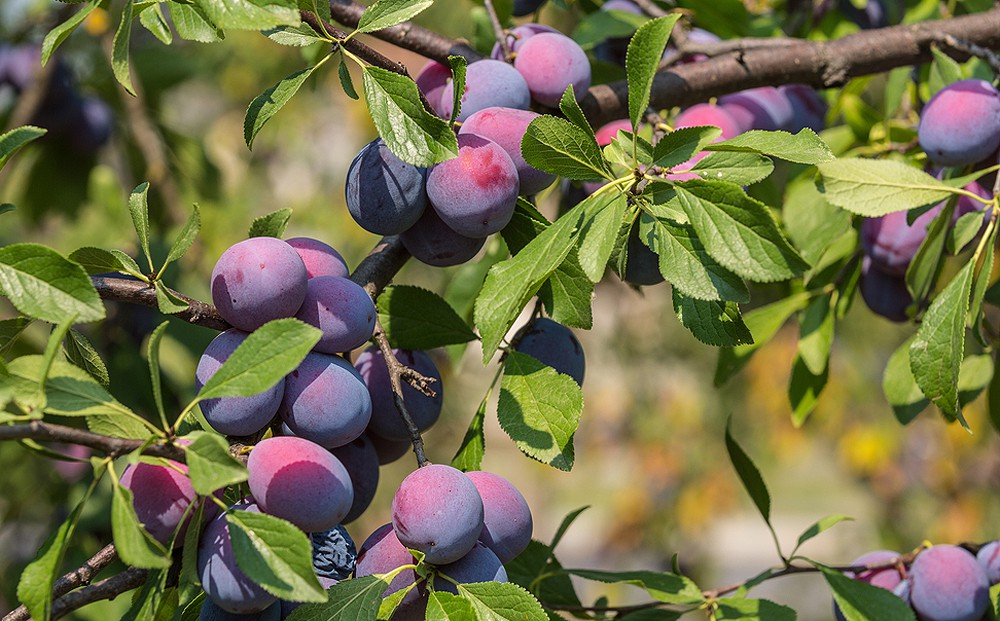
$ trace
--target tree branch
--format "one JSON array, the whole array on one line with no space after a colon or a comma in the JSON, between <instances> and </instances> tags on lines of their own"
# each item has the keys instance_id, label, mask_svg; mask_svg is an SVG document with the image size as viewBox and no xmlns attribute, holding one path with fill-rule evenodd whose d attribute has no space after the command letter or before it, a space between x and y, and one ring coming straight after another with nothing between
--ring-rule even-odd
<instances>
[{"instance_id":1,"label":"tree branch","mask_svg":"<svg viewBox=\"0 0 1000 621\"><path fill-rule=\"evenodd\" d=\"M145 440L115 438L72 427L38 421L34 421L27 423L0 426L0 441L27 439L68 443L85 446L101 451L112 457L120 457L144 446L142 454L170 459L182 463L186 461L185 452L178 446L171 444L147 444Z\"/></svg>"},{"instance_id":2,"label":"tree branch","mask_svg":"<svg viewBox=\"0 0 1000 621\"><path fill-rule=\"evenodd\" d=\"M149 574L149 570L130 567L122 572L91 585L66 594L53 602L51 620L59 619L73 611L94 602L113 599L119 595L136 588L144 584Z\"/></svg>"},{"instance_id":3,"label":"tree branch","mask_svg":"<svg viewBox=\"0 0 1000 621\"><path fill-rule=\"evenodd\" d=\"M114 544L108 544L76 570L71 571L57 580L53 586L53 599L56 599L79 587L89 585L95 576L113 563L118 557ZM2 621L27 621L31 618L26 607L22 605L4 616Z\"/></svg>"}]
</instances>

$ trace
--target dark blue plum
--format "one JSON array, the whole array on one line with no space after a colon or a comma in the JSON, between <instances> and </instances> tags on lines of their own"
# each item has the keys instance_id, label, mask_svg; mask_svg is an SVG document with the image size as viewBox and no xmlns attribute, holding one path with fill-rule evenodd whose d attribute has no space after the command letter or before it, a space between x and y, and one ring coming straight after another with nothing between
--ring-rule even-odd
<instances>
[{"instance_id":1,"label":"dark blue plum","mask_svg":"<svg viewBox=\"0 0 1000 621\"><path fill-rule=\"evenodd\" d=\"M579 385L583 383L585 368L585 362L583 348L571 329L548 318L536 318L515 346L518 352L529 355L559 372L571 376Z\"/></svg>"},{"instance_id":2,"label":"dark blue plum","mask_svg":"<svg viewBox=\"0 0 1000 621\"><path fill-rule=\"evenodd\" d=\"M524 195L534 195L552 184L555 180L556 176L533 167L526 162L521 153L521 143L528 125L539 116L536 112L509 108L491 107L479 111L470 116L462 125L458 135L473 134L494 142L504 149L511 158L515 166L519 180L519 194Z\"/></svg>"},{"instance_id":3,"label":"dark blue plum","mask_svg":"<svg viewBox=\"0 0 1000 621\"><path fill-rule=\"evenodd\" d=\"M114 121L113 114L109 106L100 99L93 97L84 97L77 100L76 104L66 113L71 117L73 128L67 132L67 143L76 153L85 156L93 156L110 139Z\"/></svg>"},{"instance_id":4,"label":"dark blue plum","mask_svg":"<svg viewBox=\"0 0 1000 621\"><path fill-rule=\"evenodd\" d=\"M969 79L952 83L936 93L922 110L918 131L920 145L932 161L943 166L964 166L978 162L993 153L1000 145L1000 93L988 82L978 79Z\"/></svg>"},{"instance_id":5,"label":"dark blue plum","mask_svg":"<svg viewBox=\"0 0 1000 621\"><path fill-rule=\"evenodd\" d=\"M532 99L546 106L557 108L564 92L568 86L573 86L574 95L578 101L586 95L591 82L591 69L589 60L580 45L567 36L556 33L542 33L529 38L520 47L514 59L514 67L524 78Z\"/></svg>"},{"instance_id":6,"label":"dark blue plum","mask_svg":"<svg viewBox=\"0 0 1000 621\"><path fill-rule=\"evenodd\" d=\"M474 113L488 107L499 106L526 110L530 107L531 95L527 84L521 74L513 67L505 62L491 59L484 59L469 64L467 68L465 89L461 99L461 110L456 119L461 122ZM450 117L453 110L454 86L450 80L441 93L440 109L446 119Z\"/></svg>"},{"instance_id":7,"label":"dark blue plum","mask_svg":"<svg viewBox=\"0 0 1000 621\"><path fill-rule=\"evenodd\" d=\"M426 264L436 267L447 267L464 263L475 257L485 243L485 237L473 238L461 235L446 225L435 210L431 208L426 210L419 221L411 228L400 235L400 240L413 257Z\"/></svg>"},{"instance_id":8,"label":"dark blue plum","mask_svg":"<svg viewBox=\"0 0 1000 621\"><path fill-rule=\"evenodd\" d=\"M427 562L435 565L451 563L466 555L476 544L483 527L484 513L483 502L473 482L461 471L446 465L433 464L419 468L404 479L395 493L392 503L392 525L398 539L405 547L423 552Z\"/></svg>"},{"instance_id":9,"label":"dark blue plum","mask_svg":"<svg viewBox=\"0 0 1000 621\"><path fill-rule=\"evenodd\" d=\"M329 448L334 448L349 443L363 433L371 417L371 399L364 381L361 376L351 364L339 356L311 352L304 359L297 369L285 378L285 393L278 411L293 434Z\"/></svg>"},{"instance_id":10,"label":"dark blue plum","mask_svg":"<svg viewBox=\"0 0 1000 621\"><path fill-rule=\"evenodd\" d=\"M222 397L200 401L200 407L205 418L214 430L226 435L247 436L255 434L268 425L277 412L284 393L285 382L279 381L276 385L257 395L245 397ZM218 335L208 346L200 359L196 372L196 386L199 391L245 339L248 333L235 329L230 329Z\"/></svg>"},{"instance_id":11,"label":"dark blue plum","mask_svg":"<svg viewBox=\"0 0 1000 621\"><path fill-rule=\"evenodd\" d=\"M545 0L514 0L513 15L519 17L528 15L535 12L544 4Z\"/></svg>"},{"instance_id":12,"label":"dark blue plum","mask_svg":"<svg viewBox=\"0 0 1000 621\"><path fill-rule=\"evenodd\" d=\"M910 569L911 590L910 595L911 604L921 621L980 621L989 606L989 582L985 572L972 554L963 548L951 545L936 545L921 552L914 561Z\"/></svg>"},{"instance_id":13,"label":"dark blue plum","mask_svg":"<svg viewBox=\"0 0 1000 621\"><path fill-rule=\"evenodd\" d=\"M305 237L297 237L285 241L298 253L305 266L308 280L320 276L330 276L349 277L350 271L346 262L337 250L322 241Z\"/></svg>"},{"instance_id":14,"label":"dark blue plum","mask_svg":"<svg viewBox=\"0 0 1000 621\"><path fill-rule=\"evenodd\" d=\"M211 295L220 315L234 327L250 332L275 319L294 316L305 298L307 287L307 274L304 263L298 253L284 241L270 237L255 237L234 244L221 255L214 267L211 280Z\"/></svg>"},{"instance_id":15,"label":"dark blue plum","mask_svg":"<svg viewBox=\"0 0 1000 621\"><path fill-rule=\"evenodd\" d=\"M376 311L374 303L365 289L348 278L333 276L319 276L308 280L306 296L295 317L321 330L322 335L319 341L314 347L315 351L331 354L351 351L368 341L372 336L375 325Z\"/></svg>"},{"instance_id":16,"label":"dark blue plum","mask_svg":"<svg viewBox=\"0 0 1000 621\"><path fill-rule=\"evenodd\" d=\"M363 351L357 358L355 365L366 386L371 397L372 412L367 431L383 439L408 442L410 437L395 405L385 359L379 347L373 346ZM438 380L429 386L435 393L435 397L428 397L413 387L407 382L403 382L403 398L411 418L421 432L431 427L440 416L443 400L443 390L440 373L432 359L425 351L394 349L393 351L399 362L425 376Z\"/></svg>"},{"instance_id":17,"label":"dark blue plum","mask_svg":"<svg viewBox=\"0 0 1000 621\"><path fill-rule=\"evenodd\" d=\"M377 454L379 466L395 462L412 451L412 445L410 440L391 440L383 438L368 430L365 435L369 438Z\"/></svg>"},{"instance_id":18,"label":"dark blue plum","mask_svg":"<svg viewBox=\"0 0 1000 621\"><path fill-rule=\"evenodd\" d=\"M221 608L231 613L248 614L263 611L278 600L267 592L243 573L236 564L226 520L225 513L221 513L206 526L201 536L198 553L198 574L204 590L208 598ZM256 504L244 502L234 505L230 510L243 510L253 512L261 512Z\"/></svg>"},{"instance_id":19,"label":"dark blue plum","mask_svg":"<svg viewBox=\"0 0 1000 621\"><path fill-rule=\"evenodd\" d=\"M247 463L249 488L261 511L285 519L306 532L326 531L338 525L347 514L353 501L353 490L349 474L339 460L322 447L301 437L270 437L260 442L252 449Z\"/></svg>"},{"instance_id":20,"label":"dark blue plum","mask_svg":"<svg viewBox=\"0 0 1000 621\"><path fill-rule=\"evenodd\" d=\"M523 496L515 486L506 479L493 473L482 471L474 471L466 473L479 492L484 506L484 527L478 539L495 554L501 563L507 563L526 549L531 539L533 524L530 508Z\"/></svg>"},{"instance_id":21,"label":"dark blue plum","mask_svg":"<svg viewBox=\"0 0 1000 621\"><path fill-rule=\"evenodd\" d=\"M493 551L478 541L469 552L455 562L438 566L437 569L439 573L449 577L461 584L485 582L508 582L508 576L501 561ZM444 578L437 578L434 583L434 589L458 595L457 586Z\"/></svg>"},{"instance_id":22,"label":"dark blue plum","mask_svg":"<svg viewBox=\"0 0 1000 621\"><path fill-rule=\"evenodd\" d=\"M510 220L514 211L519 190L518 172L512 159L502 147L493 141L470 134L459 134L458 139L459 156L431 167L427 180L427 190L431 205L445 224L460 235L472 238L483 238L502 229Z\"/></svg>"},{"instance_id":23,"label":"dark blue plum","mask_svg":"<svg viewBox=\"0 0 1000 621\"><path fill-rule=\"evenodd\" d=\"M245 614L229 612L215 604L212 600L206 599L202 605L199 615L199 621L280 621L283 617L283 603L275 602L263 610L258 612Z\"/></svg>"},{"instance_id":24,"label":"dark blue plum","mask_svg":"<svg viewBox=\"0 0 1000 621\"><path fill-rule=\"evenodd\" d=\"M906 322L909 318L905 310L913 303L913 299L907 287L903 276L886 273L876 266L870 257L865 256L862 263L861 279L859 285L862 298L871 311L894 322Z\"/></svg>"},{"instance_id":25,"label":"dark blue plum","mask_svg":"<svg viewBox=\"0 0 1000 621\"><path fill-rule=\"evenodd\" d=\"M359 517L368 507L374 498L379 480L379 457L374 445L367 434L363 434L349 443L330 450L345 467L351 479L354 492L354 499L350 510L343 520L344 523L350 523Z\"/></svg>"},{"instance_id":26,"label":"dark blue plum","mask_svg":"<svg viewBox=\"0 0 1000 621\"><path fill-rule=\"evenodd\" d=\"M804 128L809 128L818 133L827 126L825 120L828 106L812 87L802 84L790 84L778 87L779 91L783 93L793 105L793 116L791 124L787 129L795 133Z\"/></svg>"},{"instance_id":27,"label":"dark blue plum","mask_svg":"<svg viewBox=\"0 0 1000 621\"><path fill-rule=\"evenodd\" d=\"M627 244L627 253L625 274L623 276L624 281L637 286L649 286L659 284L665 280L659 268L659 256L643 243L639 236L639 224L635 223L630 232Z\"/></svg>"},{"instance_id":28,"label":"dark blue plum","mask_svg":"<svg viewBox=\"0 0 1000 621\"><path fill-rule=\"evenodd\" d=\"M401 233L415 224L427 206L427 195L425 187L426 169L414 166L403 161L393 154L381 138L377 138L363 147L349 167L346 184L346 200L348 209L355 221L367 231L381 235L393 235Z\"/></svg>"}]
</instances>

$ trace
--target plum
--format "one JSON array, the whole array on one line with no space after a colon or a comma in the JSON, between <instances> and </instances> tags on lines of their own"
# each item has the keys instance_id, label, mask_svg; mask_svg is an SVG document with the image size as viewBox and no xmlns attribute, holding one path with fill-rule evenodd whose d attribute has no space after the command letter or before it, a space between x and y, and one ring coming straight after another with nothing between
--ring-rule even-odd
<instances>
[{"instance_id":1,"label":"plum","mask_svg":"<svg viewBox=\"0 0 1000 621\"><path fill-rule=\"evenodd\" d=\"M461 235L448 227L433 208L426 210L419 221L411 228L400 235L400 240L408 252L421 262L436 267L447 267L467 262L481 250L485 243L485 237L474 238Z\"/></svg>"},{"instance_id":2,"label":"plum","mask_svg":"<svg viewBox=\"0 0 1000 621\"><path fill-rule=\"evenodd\" d=\"M384 356L378 347L372 345L359 355L355 364L371 396L372 414L367 430L381 438L396 441L409 441L409 434L396 408L391 388L388 370ZM431 427L440 416L443 399L443 391L440 373L432 359L425 351L394 349L393 352L399 362L424 376L438 380L430 386L435 393L435 397L428 397L407 383L403 382L403 398L411 418L421 432Z\"/></svg>"},{"instance_id":3,"label":"plum","mask_svg":"<svg viewBox=\"0 0 1000 621\"><path fill-rule=\"evenodd\" d=\"M324 242L312 238L302 237L287 239L286 242L296 250L305 265L308 280L319 276L332 276L347 277L351 274L345 261L339 252Z\"/></svg>"},{"instance_id":4,"label":"plum","mask_svg":"<svg viewBox=\"0 0 1000 621\"><path fill-rule=\"evenodd\" d=\"M484 524L479 540L491 550L499 559L501 563L507 563L526 549L531 539L533 525L530 509L524 498L514 485L504 478L493 473L482 471L474 471L466 473L479 491L484 507Z\"/></svg>"},{"instance_id":5,"label":"plum","mask_svg":"<svg viewBox=\"0 0 1000 621\"><path fill-rule=\"evenodd\" d=\"M567 87L572 85L575 97L579 100L586 94L591 82L591 73L590 64L585 52L576 42L562 34L554 33L541 33L526 39L519 48L514 60L514 67L524 78L532 99L546 106L557 108L560 100Z\"/></svg>"},{"instance_id":6,"label":"plum","mask_svg":"<svg viewBox=\"0 0 1000 621\"><path fill-rule=\"evenodd\" d=\"M485 108L496 106L528 110L530 106L531 95L527 84L521 74L513 67L505 62L491 59L484 59L469 64L467 68L465 89L461 99L461 110L455 120L462 122L474 113ZM454 86L450 80L441 92L440 109L443 117L449 118L453 112Z\"/></svg>"},{"instance_id":7,"label":"plum","mask_svg":"<svg viewBox=\"0 0 1000 621\"><path fill-rule=\"evenodd\" d=\"M528 126L539 115L534 112L510 108L490 107L479 111L468 117L459 131L459 135L472 134L496 143L510 156L516 168L519 181L519 195L535 195L553 183L556 176L533 167L526 162L521 153L521 143Z\"/></svg>"},{"instance_id":8,"label":"plum","mask_svg":"<svg viewBox=\"0 0 1000 621\"><path fill-rule=\"evenodd\" d=\"M951 545L935 545L921 552L914 561L910 569L911 588L910 593L911 604L921 621L979 621L986 612L989 602L989 582L986 573L973 554L962 548Z\"/></svg>"},{"instance_id":9,"label":"plum","mask_svg":"<svg viewBox=\"0 0 1000 621\"><path fill-rule=\"evenodd\" d=\"M308 280L306 296L295 317L321 330L322 335L319 341L314 347L314 351L330 354L350 351L362 345L372 337L375 325L376 311L374 303L364 288L347 278L335 276L319 276Z\"/></svg>"},{"instance_id":10,"label":"plum","mask_svg":"<svg viewBox=\"0 0 1000 621\"><path fill-rule=\"evenodd\" d=\"M515 348L519 352L530 356L561 373L568 375L582 386L585 369L585 362L583 348L571 329L551 319L542 317L534 320L523 334Z\"/></svg>"},{"instance_id":11,"label":"plum","mask_svg":"<svg viewBox=\"0 0 1000 621\"><path fill-rule=\"evenodd\" d=\"M221 513L208 523L200 539L198 553L198 575L207 597L221 608L230 613L247 614L257 613L264 610L276 602L277 598L267 592L259 585L248 577L236 564L225 513ZM232 511L240 510L254 512L261 512L255 503L242 502L230 507Z\"/></svg>"},{"instance_id":12,"label":"plum","mask_svg":"<svg viewBox=\"0 0 1000 621\"><path fill-rule=\"evenodd\" d=\"M417 167L403 161L393 154L380 137L364 146L352 162L348 170L345 190L347 207L355 221L367 231L381 235L396 235L413 226L420 217L427 205L427 195L425 185L426 169Z\"/></svg>"},{"instance_id":13,"label":"plum","mask_svg":"<svg viewBox=\"0 0 1000 621\"><path fill-rule=\"evenodd\" d=\"M918 138L921 146L931 160L942 166L964 166L978 162L992 153L1000 146L1000 93L988 82L978 79L968 79L955 82L943 88L933 96L923 109L918 127Z\"/></svg>"},{"instance_id":14,"label":"plum","mask_svg":"<svg viewBox=\"0 0 1000 621\"><path fill-rule=\"evenodd\" d=\"M363 433L371 418L371 399L363 379L351 364L339 356L311 352L303 359L298 368L285 378L285 393L279 408L281 417L295 435L329 448L334 448L349 443Z\"/></svg>"}]
</instances>

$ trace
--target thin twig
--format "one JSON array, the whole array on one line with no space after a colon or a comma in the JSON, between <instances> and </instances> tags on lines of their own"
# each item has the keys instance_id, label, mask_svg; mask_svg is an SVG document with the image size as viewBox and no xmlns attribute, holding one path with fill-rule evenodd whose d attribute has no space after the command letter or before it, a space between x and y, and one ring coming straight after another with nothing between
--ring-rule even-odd
<instances>
[{"instance_id":1,"label":"thin twig","mask_svg":"<svg viewBox=\"0 0 1000 621\"><path fill-rule=\"evenodd\" d=\"M95 576L113 563L118 557L114 544L108 544L78 568L66 574L57 580L53 586L53 599L58 598L77 588L89 585ZM26 607L22 605L3 617L3 621L27 621L31 617Z\"/></svg>"},{"instance_id":2,"label":"thin twig","mask_svg":"<svg viewBox=\"0 0 1000 621\"><path fill-rule=\"evenodd\" d=\"M101 451L111 457L119 457L141 448L143 454L157 457L161 457L184 463L186 458L184 450L174 444L155 443L147 445L145 440L116 438L76 428L40 421L32 421L27 423L4 425L0 427L0 441L28 439L69 443L88 447Z\"/></svg>"},{"instance_id":3,"label":"thin twig","mask_svg":"<svg viewBox=\"0 0 1000 621\"><path fill-rule=\"evenodd\" d=\"M991 67L995 75L1000 76L1000 55L990 49L983 47L948 34L944 34L941 39L941 42L950 47L961 52L980 58L988 63Z\"/></svg>"},{"instance_id":4,"label":"thin twig","mask_svg":"<svg viewBox=\"0 0 1000 621\"><path fill-rule=\"evenodd\" d=\"M493 4L492 0L484 0L484 6L492 26L495 38L502 51L504 60L508 63L512 61L513 54L510 46L507 41L507 35L505 31Z\"/></svg>"},{"instance_id":5,"label":"thin twig","mask_svg":"<svg viewBox=\"0 0 1000 621\"><path fill-rule=\"evenodd\" d=\"M343 48L362 59L371 64L405 76L409 76L406 67L401 63L387 57L355 38L347 39L347 33L324 21L309 11L300 11L301 18L316 32L322 36L329 35L336 39Z\"/></svg>"},{"instance_id":6,"label":"thin twig","mask_svg":"<svg viewBox=\"0 0 1000 621\"><path fill-rule=\"evenodd\" d=\"M91 276L91 280L102 299L117 301L157 308L155 289L148 283L128 277L103 274ZM176 317L193 324L217 330L224 331L232 327L219 314L216 308L212 305L186 296L175 291L170 291L176 296L189 304L188 308L171 316Z\"/></svg>"},{"instance_id":7,"label":"thin twig","mask_svg":"<svg viewBox=\"0 0 1000 621\"><path fill-rule=\"evenodd\" d=\"M86 587L68 593L53 602L51 619L58 619L88 604L104 600L110 600L145 583L149 575L150 570L131 567L120 573Z\"/></svg>"}]
</instances>

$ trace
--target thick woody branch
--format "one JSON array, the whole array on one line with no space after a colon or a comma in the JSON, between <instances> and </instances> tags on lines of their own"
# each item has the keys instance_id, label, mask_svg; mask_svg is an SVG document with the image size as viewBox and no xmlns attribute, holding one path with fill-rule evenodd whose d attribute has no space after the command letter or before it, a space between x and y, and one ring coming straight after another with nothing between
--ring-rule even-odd
<instances>
[{"instance_id":1,"label":"thick woody branch","mask_svg":"<svg viewBox=\"0 0 1000 621\"><path fill-rule=\"evenodd\" d=\"M142 440L116 438L71 427L39 421L0 426L0 441L25 439L69 443L88 447L102 452L112 457L118 457L129 453L146 445L146 441ZM180 462L185 462L185 453L180 447L170 444L151 444L143 448L142 454L165 458Z\"/></svg>"},{"instance_id":2,"label":"thick woody branch","mask_svg":"<svg viewBox=\"0 0 1000 621\"><path fill-rule=\"evenodd\" d=\"M102 299L129 303L157 308L155 289L146 282L122 276L108 275L91 275L91 280ZM231 326L219 314L214 306L173 291L172 293L189 304L187 309L173 315L190 323L221 331L228 330Z\"/></svg>"},{"instance_id":3,"label":"thick woody branch","mask_svg":"<svg viewBox=\"0 0 1000 621\"><path fill-rule=\"evenodd\" d=\"M94 602L113 599L119 595L143 585L149 574L149 570L130 567L120 573L86 587L71 592L57 599L53 602L51 618L55 620L61 618L75 610Z\"/></svg>"},{"instance_id":4,"label":"thick woody branch","mask_svg":"<svg viewBox=\"0 0 1000 621\"><path fill-rule=\"evenodd\" d=\"M58 579L53 586L53 598L57 599L73 590L90 584L95 576L113 563L118 557L114 544L109 544L101 550L77 569L70 572ZM31 618L26 607L22 605L4 616L2 621L26 621Z\"/></svg>"}]
</instances>

